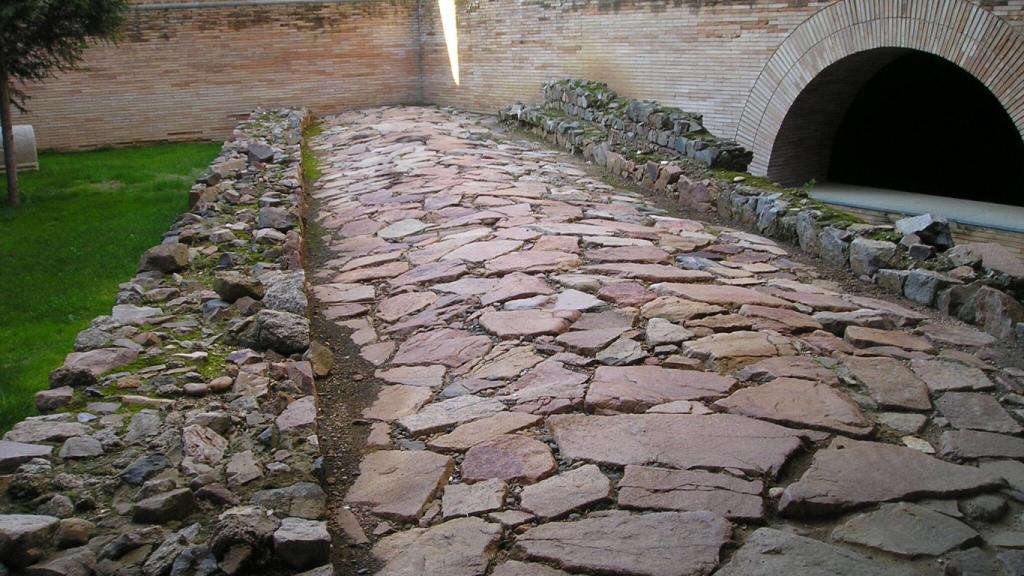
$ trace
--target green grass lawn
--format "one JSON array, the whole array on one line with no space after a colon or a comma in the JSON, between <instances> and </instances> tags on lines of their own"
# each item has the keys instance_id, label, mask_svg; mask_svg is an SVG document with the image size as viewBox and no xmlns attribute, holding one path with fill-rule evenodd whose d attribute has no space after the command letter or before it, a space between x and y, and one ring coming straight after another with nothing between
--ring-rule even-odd
<instances>
[{"instance_id":1,"label":"green grass lawn","mask_svg":"<svg viewBox=\"0 0 1024 576\"><path fill-rule=\"evenodd\" d=\"M219 144L165 144L144 147L69 153L41 153L39 172L21 172L22 206L13 209L0 202L0 432L34 411L33 393L48 386L47 374L62 363L64 355L72 351L74 338L96 316L109 313L117 293L117 285L131 278L142 252L158 242L179 213L187 210L187 193L195 177L203 171L219 150ZM0 198L6 199L6 184L0 181Z\"/></svg>"}]
</instances>

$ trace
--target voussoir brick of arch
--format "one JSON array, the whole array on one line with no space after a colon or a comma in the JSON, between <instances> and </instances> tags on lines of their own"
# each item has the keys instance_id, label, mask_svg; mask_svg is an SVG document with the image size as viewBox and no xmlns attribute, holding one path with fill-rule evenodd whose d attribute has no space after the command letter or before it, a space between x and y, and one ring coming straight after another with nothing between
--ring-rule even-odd
<instances>
[{"instance_id":1,"label":"voussoir brick of arch","mask_svg":"<svg viewBox=\"0 0 1024 576\"><path fill-rule=\"evenodd\" d=\"M748 96L736 132L736 140L755 153L750 169L757 174L767 174L774 145L787 113L803 90L826 68L848 56L879 48L905 48L933 54L956 64L977 78L994 94L1024 137L1024 36L1003 19L967 0L841 0L816 13L794 29L765 65Z\"/></svg>"}]
</instances>

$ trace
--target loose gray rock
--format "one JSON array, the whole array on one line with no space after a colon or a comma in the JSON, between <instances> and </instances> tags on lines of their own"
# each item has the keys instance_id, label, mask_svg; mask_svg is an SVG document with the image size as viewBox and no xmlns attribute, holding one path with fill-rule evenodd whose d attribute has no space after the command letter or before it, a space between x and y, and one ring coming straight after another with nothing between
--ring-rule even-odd
<instances>
[{"instance_id":1,"label":"loose gray rock","mask_svg":"<svg viewBox=\"0 0 1024 576\"><path fill-rule=\"evenodd\" d=\"M326 505L326 495L319 485L309 482L299 482L290 486L279 488L258 491L253 494L251 501L253 505L272 510L281 515L313 520L322 519Z\"/></svg>"},{"instance_id":2,"label":"loose gray rock","mask_svg":"<svg viewBox=\"0 0 1024 576\"><path fill-rule=\"evenodd\" d=\"M179 520L185 518L193 511L195 504L194 493L188 488L181 488L146 498L134 504L132 511L132 518L134 522L143 523L162 524L172 520Z\"/></svg>"},{"instance_id":3,"label":"loose gray rock","mask_svg":"<svg viewBox=\"0 0 1024 576\"><path fill-rule=\"evenodd\" d=\"M270 309L293 313L302 316L306 316L308 305L308 300L305 290L305 274L301 271L291 273L277 277L270 282L262 299L264 305Z\"/></svg>"},{"instance_id":4,"label":"loose gray rock","mask_svg":"<svg viewBox=\"0 0 1024 576\"><path fill-rule=\"evenodd\" d=\"M38 561L42 556L44 549L48 547L54 534L58 528L60 521L57 517L42 515L12 514L1 514L0 519L0 562L14 569L24 568Z\"/></svg>"},{"instance_id":5,"label":"loose gray rock","mask_svg":"<svg viewBox=\"0 0 1024 576\"><path fill-rule=\"evenodd\" d=\"M890 266L896 258L897 250L896 244L887 241L873 240L863 237L857 237L850 244L850 251L849 260L851 269L858 275L873 276L876 271Z\"/></svg>"},{"instance_id":6,"label":"loose gray rock","mask_svg":"<svg viewBox=\"0 0 1024 576\"><path fill-rule=\"evenodd\" d=\"M298 518L285 518L273 535L274 551L279 558L292 567L299 569L306 569L322 565L328 562L330 556L331 538L327 530L327 522L309 520Z\"/></svg>"},{"instance_id":7,"label":"loose gray rock","mask_svg":"<svg viewBox=\"0 0 1024 576\"><path fill-rule=\"evenodd\" d=\"M268 206L260 209L256 225L260 228L272 228L283 232L295 227L295 219L287 209Z\"/></svg>"},{"instance_id":8,"label":"loose gray rock","mask_svg":"<svg viewBox=\"0 0 1024 576\"><path fill-rule=\"evenodd\" d=\"M309 346L310 323L307 318L288 312L264 309L259 311L254 317L246 320L237 336L240 344L261 350L271 349L285 355L304 352Z\"/></svg>"},{"instance_id":9,"label":"loose gray rock","mask_svg":"<svg viewBox=\"0 0 1024 576\"><path fill-rule=\"evenodd\" d=\"M66 459L90 458L104 454L104 449L101 443L97 440L91 437L85 437L80 436L70 438L64 443L59 453L60 457Z\"/></svg>"},{"instance_id":10,"label":"loose gray rock","mask_svg":"<svg viewBox=\"0 0 1024 576\"><path fill-rule=\"evenodd\" d=\"M138 268L139 272L153 271L168 274L180 271L186 268L190 262L190 254L187 246L180 243L169 243L159 245L149 249L141 257Z\"/></svg>"},{"instance_id":11,"label":"loose gray rock","mask_svg":"<svg viewBox=\"0 0 1024 576\"><path fill-rule=\"evenodd\" d=\"M897 220L894 224L897 231L903 235L916 235L924 243L935 247L939 250L943 251L953 246L953 241L947 219L926 213L921 215Z\"/></svg>"}]
</instances>

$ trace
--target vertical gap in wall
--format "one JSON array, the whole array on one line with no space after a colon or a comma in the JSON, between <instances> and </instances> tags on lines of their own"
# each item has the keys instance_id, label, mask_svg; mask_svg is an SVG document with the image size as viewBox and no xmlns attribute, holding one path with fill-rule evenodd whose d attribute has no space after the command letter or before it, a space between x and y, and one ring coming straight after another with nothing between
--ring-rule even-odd
<instances>
[{"instance_id":1,"label":"vertical gap in wall","mask_svg":"<svg viewBox=\"0 0 1024 576\"><path fill-rule=\"evenodd\" d=\"M422 0L416 0L416 18L415 27L417 42L418 74L417 82L418 90L418 104L426 104L424 93L424 48L423 46L424 42L422 28Z\"/></svg>"}]
</instances>

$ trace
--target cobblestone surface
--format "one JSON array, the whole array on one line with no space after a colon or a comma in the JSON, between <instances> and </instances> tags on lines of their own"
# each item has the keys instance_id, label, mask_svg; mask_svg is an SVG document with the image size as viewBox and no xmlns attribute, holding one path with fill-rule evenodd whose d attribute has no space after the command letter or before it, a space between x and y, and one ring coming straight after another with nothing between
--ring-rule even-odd
<instances>
[{"instance_id":1,"label":"cobblestone surface","mask_svg":"<svg viewBox=\"0 0 1024 576\"><path fill-rule=\"evenodd\" d=\"M378 368L379 397L363 416L373 422L373 445L344 504L358 512L380 564L378 574L617 574L667 576L722 574L940 574L948 561L962 571L989 566L1015 542L1021 483L1019 433L1021 372L992 366L983 335L917 311L910 304L852 294L782 246L762 236L671 215L635 192L612 186L570 157L503 133L486 117L410 106L357 111L330 118L314 145L325 172L313 192L333 260L315 274L314 289L326 316L351 328L364 358ZM1008 503L1013 513L970 517L957 508L978 492ZM899 515L899 540L886 537L886 516Z\"/></svg>"}]
</instances>

